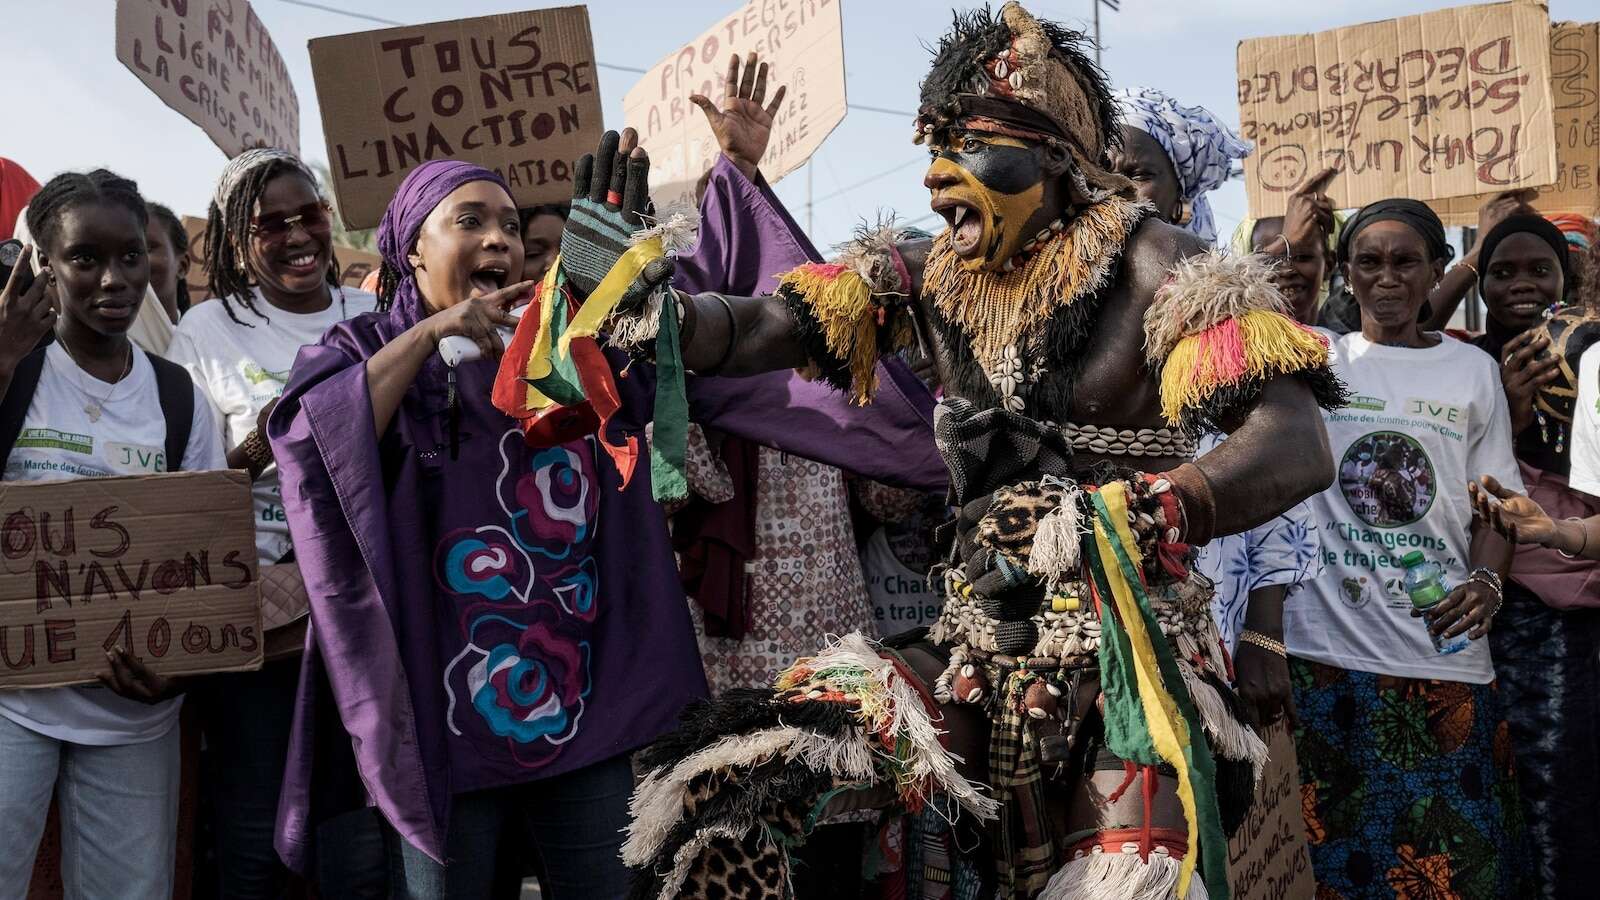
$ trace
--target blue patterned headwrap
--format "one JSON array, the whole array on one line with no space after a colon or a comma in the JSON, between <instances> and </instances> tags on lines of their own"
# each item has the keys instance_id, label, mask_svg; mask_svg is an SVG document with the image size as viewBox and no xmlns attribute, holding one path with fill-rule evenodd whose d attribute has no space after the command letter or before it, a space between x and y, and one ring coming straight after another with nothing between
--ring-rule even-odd
<instances>
[{"instance_id":1,"label":"blue patterned headwrap","mask_svg":"<svg viewBox=\"0 0 1600 900\"><path fill-rule=\"evenodd\" d=\"M1168 155L1178 179L1182 196L1190 205L1192 215L1185 227L1209 244L1214 244L1217 236L1214 216L1205 195L1229 179L1233 161L1243 159L1252 151L1252 145L1240 138L1205 107L1181 105L1162 92L1151 88L1132 88L1116 91L1114 97L1122 124L1142 130L1151 135Z\"/></svg>"}]
</instances>

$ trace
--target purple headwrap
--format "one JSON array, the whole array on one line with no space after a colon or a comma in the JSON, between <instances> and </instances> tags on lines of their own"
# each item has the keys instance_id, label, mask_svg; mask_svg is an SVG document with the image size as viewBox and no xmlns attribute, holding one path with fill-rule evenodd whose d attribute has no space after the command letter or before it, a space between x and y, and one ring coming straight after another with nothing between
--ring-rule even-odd
<instances>
[{"instance_id":1,"label":"purple headwrap","mask_svg":"<svg viewBox=\"0 0 1600 900\"><path fill-rule=\"evenodd\" d=\"M400 278L393 297L391 315L400 329L408 328L425 317L413 270L408 257L425 219L447 196L462 185L475 181L491 181L511 193L505 181L493 171L474 164L453 160L434 160L422 164L411 171L397 189L379 225L377 243L384 265L399 274Z\"/></svg>"}]
</instances>

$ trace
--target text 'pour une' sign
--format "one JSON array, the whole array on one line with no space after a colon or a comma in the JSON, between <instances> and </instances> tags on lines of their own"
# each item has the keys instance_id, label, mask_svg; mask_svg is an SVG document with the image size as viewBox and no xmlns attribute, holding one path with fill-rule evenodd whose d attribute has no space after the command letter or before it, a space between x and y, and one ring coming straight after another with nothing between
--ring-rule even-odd
<instances>
[{"instance_id":1,"label":"text 'pour une' sign","mask_svg":"<svg viewBox=\"0 0 1600 900\"><path fill-rule=\"evenodd\" d=\"M721 106L729 58L755 52L769 65L767 103L781 84L787 87L785 99L775 118L771 140L758 168L771 184L805 164L847 112L840 0L753 0L653 66L624 96L624 114L627 124L636 129L651 159L651 194L658 208L694 207L696 182L714 164L720 151L708 123L688 97L698 92Z\"/></svg>"},{"instance_id":2,"label":"text 'pour une' sign","mask_svg":"<svg viewBox=\"0 0 1600 900\"><path fill-rule=\"evenodd\" d=\"M1449 9L1318 33L1246 40L1238 48L1238 91L1242 135L1257 147L1244 164L1250 212L1256 217L1282 215L1289 195L1319 171L1332 165L1341 171L1328 191L1336 207L1349 208L1392 196L1431 200L1545 185L1555 180L1548 13L1540 3L1512 2Z\"/></svg>"},{"instance_id":3,"label":"text 'pour une' sign","mask_svg":"<svg viewBox=\"0 0 1600 900\"><path fill-rule=\"evenodd\" d=\"M108 667L105 653L120 645L159 673L174 675L259 668L262 658L259 591L249 479L243 472L229 471L0 484L0 689L88 683Z\"/></svg>"},{"instance_id":4,"label":"text 'pour une' sign","mask_svg":"<svg viewBox=\"0 0 1600 900\"><path fill-rule=\"evenodd\" d=\"M249 148L268 147L299 153L299 102L282 56L259 18L245 0L118 0L116 7L116 57L168 105L199 126L229 158Z\"/></svg>"},{"instance_id":5,"label":"text 'pour une' sign","mask_svg":"<svg viewBox=\"0 0 1600 900\"><path fill-rule=\"evenodd\" d=\"M311 40L309 47L339 211L351 228L375 227L404 175L424 161L456 158L493 169L506 179L519 207L570 200L575 159L593 150L602 132L602 113L588 15L585 7L568 7L371 31Z\"/></svg>"}]
</instances>

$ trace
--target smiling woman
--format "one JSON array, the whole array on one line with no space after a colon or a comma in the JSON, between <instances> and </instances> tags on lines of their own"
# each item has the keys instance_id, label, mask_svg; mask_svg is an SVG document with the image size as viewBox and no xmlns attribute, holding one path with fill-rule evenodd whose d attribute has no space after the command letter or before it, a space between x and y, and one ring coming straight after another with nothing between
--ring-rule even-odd
<instances>
[{"instance_id":1,"label":"smiling woman","mask_svg":"<svg viewBox=\"0 0 1600 900\"><path fill-rule=\"evenodd\" d=\"M335 324L375 308L376 296L337 285L332 249L331 213L311 173L297 157L279 150L249 150L229 162L219 180L208 216L205 257L209 282L216 301L197 304L183 317L166 355L186 368L206 395L227 452L228 466L251 473L259 565L283 564L272 584L289 584L277 601L265 604L269 651L278 650L261 671L209 678L195 694L212 759L218 763L206 769L207 789L220 801L214 826L218 839L220 893L245 900L273 895L288 875L272 850L270 837L281 780L281 760L287 752L306 607L293 565L293 549L282 503L277 468L264 435L264 422L285 386L297 354ZM368 832L376 846L378 836L370 820L347 823L346 833ZM330 855L332 864L349 864L355 853ZM381 869L365 877L382 883Z\"/></svg>"}]
</instances>

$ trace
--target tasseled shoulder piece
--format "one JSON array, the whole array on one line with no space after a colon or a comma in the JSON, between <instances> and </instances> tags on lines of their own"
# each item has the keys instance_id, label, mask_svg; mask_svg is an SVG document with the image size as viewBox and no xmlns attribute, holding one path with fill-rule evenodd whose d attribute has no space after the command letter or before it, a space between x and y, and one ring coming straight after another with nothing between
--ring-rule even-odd
<instances>
[{"instance_id":1,"label":"tasseled shoulder piece","mask_svg":"<svg viewBox=\"0 0 1600 900\"><path fill-rule=\"evenodd\" d=\"M1330 369L1327 342L1317 332L1293 320L1273 280L1273 270L1266 258L1256 254L1226 255L1215 251L1180 261L1144 315L1146 364L1159 375L1162 412L1168 423L1194 434L1219 430L1228 414L1254 401L1267 381L1282 375L1298 375L1306 380L1321 406L1334 409L1345 402L1345 388Z\"/></svg>"},{"instance_id":2,"label":"tasseled shoulder piece","mask_svg":"<svg viewBox=\"0 0 1600 900\"><path fill-rule=\"evenodd\" d=\"M787 305L794 320L796 334L812 362L802 374L819 377L840 390L850 393L854 402L864 405L869 402L877 387L875 367L880 356L910 345L914 339L908 317L901 314L909 291L909 277L895 247L897 233L891 222L859 230L854 240L840 247L839 257L832 263L806 263L781 275L776 293Z\"/></svg>"}]
</instances>

